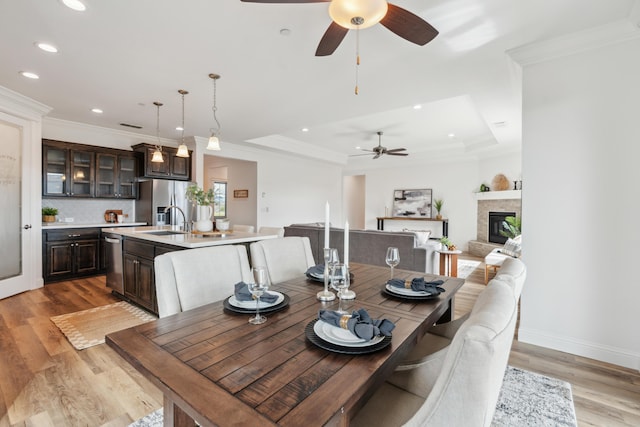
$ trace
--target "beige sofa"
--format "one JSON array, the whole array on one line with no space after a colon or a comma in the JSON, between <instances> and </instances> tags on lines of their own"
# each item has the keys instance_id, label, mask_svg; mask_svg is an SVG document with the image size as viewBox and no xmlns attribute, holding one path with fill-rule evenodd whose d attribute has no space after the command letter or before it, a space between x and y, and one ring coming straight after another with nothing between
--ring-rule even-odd
<instances>
[{"instance_id":1,"label":"beige sofa","mask_svg":"<svg viewBox=\"0 0 640 427\"><path fill-rule=\"evenodd\" d=\"M349 261L373 265L386 266L385 255L388 247L398 247L400 254L400 264L395 268L438 274L438 255L435 249L440 246L433 240L421 246L416 233L412 232L404 232L369 230L350 230L349 237ZM311 224L294 224L285 227L285 236L301 236L309 238L315 263L319 264L323 262L324 230L324 225L319 223ZM330 228L330 247L338 249L341 261L343 258L344 236L344 229Z\"/></svg>"}]
</instances>

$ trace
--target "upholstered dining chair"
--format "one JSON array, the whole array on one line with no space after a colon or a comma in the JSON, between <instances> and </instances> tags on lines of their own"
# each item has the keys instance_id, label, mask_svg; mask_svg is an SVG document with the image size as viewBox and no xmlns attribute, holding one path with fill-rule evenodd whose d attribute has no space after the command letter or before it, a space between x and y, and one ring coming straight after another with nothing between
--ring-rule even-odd
<instances>
[{"instance_id":1,"label":"upholstered dining chair","mask_svg":"<svg viewBox=\"0 0 640 427\"><path fill-rule=\"evenodd\" d=\"M231 228L235 231L249 232L253 233L255 231L255 227L251 225L247 225L235 224Z\"/></svg>"},{"instance_id":2,"label":"upholstered dining chair","mask_svg":"<svg viewBox=\"0 0 640 427\"><path fill-rule=\"evenodd\" d=\"M155 280L159 317L164 317L201 306L213 302L221 300L234 293L234 285L241 281L250 282L252 278L246 247L242 245L222 245L167 253L157 256L154 261L155 271Z\"/></svg>"},{"instance_id":3,"label":"upholstered dining chair","mask_svg":"<svg viewBox=\"0 0 640 427\"><path fill-rule=\"evenodd\" d=\"M284 227L275 227L263 226L259 228L259 234L266 234L271 235L275 234L279 237L284 237L284 231L285 233Z\"/></svg>"},{"instance_id":4,"label":"upholstered dining chair","mask_svg":"<svg viewBox=\"0 0 640 427\"><path fill-rule=\"evenodd\" d=\"M437 360L443 359L446 354L447 348L451 343L455 335L463 324L467 321L474 310L452 321L435 325L428 330L428 331L399 365L397 370L402 370L409 366L429 361L431 366L439 366ZM526 266L521 260L514 258L510 258L505 260L502 267L494 279L506 283L512 290L517 302L520 297L526 277Z\"/></svg>"},{"instance_id":5,"label":"upholstered dining chair","mask_svg":"<svg viewBox=\"0 0 640 427\"><path fill-rule=\"evenodd\" d=\"M350 426L431 426L435 427L464 426L490 426L494 414L510 352L517 316L517 299L514 294L514 287L502 280L494 279L479 296L467 321L461 325L442 358L425 360L405 365L402 370L394 372L390 379L380 387L354 417Z\"/></svg>"},{"instance_id":6,"label":"upholstered dining chair","mask_svg":"<svg viewBox=\"0 0 640 427\"><path fill-rule=\"evenodd\" d=\"M268 270L271 283L274 284L297 278L303 277L306 271L315 264L311 248L309 237L290 236L276 239L269 239L251 243L250 247L251 263L254 266L265 266Z\"/></svg>"}]
</instances>

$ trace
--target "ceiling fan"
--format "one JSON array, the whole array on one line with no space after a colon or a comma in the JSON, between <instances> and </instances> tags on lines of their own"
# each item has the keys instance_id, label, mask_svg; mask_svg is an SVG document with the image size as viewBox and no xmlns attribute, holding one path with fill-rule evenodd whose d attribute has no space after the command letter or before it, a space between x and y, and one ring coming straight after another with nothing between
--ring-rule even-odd
<instances>
[{"instance_id":1,"label":"ceiling fan","mask_svg":"<svg viewBox=\"0 0 640 427\"><path fill-rule=\"evenodd\" d=\"M307 3L330 2L329 13L333 21L324 34L317 48L315 56L330 56L338 47L346 35L349 29L363 29L374 25L379 22L392 32L409 41L422 46L429 42L438 35L438 31L428 23L416 15L402 8L389 3L385 0L240 0L244 2L263 3Z\"/></svg>"},{"instance_id":2,"label":"ceiling fan","mask_svg":"<svg viewBox=\"0 0 640 427\"><path fill-rule=\"evenodd\" d=\"M378 145L371 150L363 149L360 150L367 152L367 154L363 154L351 155L352 156L360 156L374 154L373 159L376 159L385 154L387 155L402 156L407 156L409 153L401 153L407 149L403 148L388 149L381 145L381 137L383 134L382 130L377 132L378 138Z\"/></svg>"}]
</instances>

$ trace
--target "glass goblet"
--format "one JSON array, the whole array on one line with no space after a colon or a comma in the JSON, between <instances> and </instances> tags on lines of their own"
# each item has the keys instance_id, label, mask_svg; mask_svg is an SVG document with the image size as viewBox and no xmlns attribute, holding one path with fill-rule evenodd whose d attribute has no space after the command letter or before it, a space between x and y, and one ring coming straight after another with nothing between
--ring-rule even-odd
<instances>
[{"instance_id":1,"label":"glass goblet","mask_svg":"<svg viewBox=\"0 0 640 427\"><path fill-rule=\"evenodd\" d=\"M331 277L331 287L335 289L337 293L339 300L339 306L337 312L343 314L349 314L342 309L343 295L342 293L349 288L350 284L350 279L349 275L348 266L342 263L338 263L333 266Z\"/></svg>"},{"instance_id":2,"label":"glass goblet","mask_svg":"<svg viewBox=\"0 0 640 427\"><path fill-rule=\"evenodd\" d=\"M388 247L386 255L386 262L390 267L391 272L390 273L390 278L393 279L394 269L394 267L398 265L400 261L399 251L398 248L394 247Z\"/></svg>"},{"instance_id":3,"label":"glass goblet","mask_svg":"<svg viewBox=\"0 0 640 427\"><path fill-rule=\"evenodd\" d=\"M266 267L259 266L252 269L253 277L254 278L253 282L248 284L248 289L256 300L256 316L249 319L249 323L254 324L263 324L267 319L266 317L259 314L259 307L260 297L269 289L269 284L268 273Z\"/></svg>"}]
</instances>

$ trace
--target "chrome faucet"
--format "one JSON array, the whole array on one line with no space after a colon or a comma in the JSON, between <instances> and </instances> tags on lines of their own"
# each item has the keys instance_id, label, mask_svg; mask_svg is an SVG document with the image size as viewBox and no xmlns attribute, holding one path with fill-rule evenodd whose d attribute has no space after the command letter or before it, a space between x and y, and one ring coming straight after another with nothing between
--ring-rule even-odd
<instances>
[{"instance_id":1,"label":"chrome faucet","mask_svg":"<svg viewBox=\"0 0 640 427\"><path fill-rule=\"evenodd\" d=\"M183 220L183 230L188 232L191 231L190 226L191 225L187 222L185 214L183 210L178 206L174 205L170 205L164 209L164 213L167 213L171 208L175 208L176 209L182 214Z\"/></svg>"}]
</instances>

